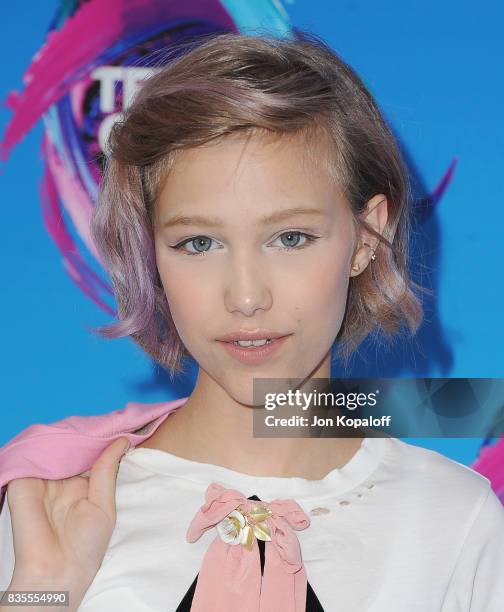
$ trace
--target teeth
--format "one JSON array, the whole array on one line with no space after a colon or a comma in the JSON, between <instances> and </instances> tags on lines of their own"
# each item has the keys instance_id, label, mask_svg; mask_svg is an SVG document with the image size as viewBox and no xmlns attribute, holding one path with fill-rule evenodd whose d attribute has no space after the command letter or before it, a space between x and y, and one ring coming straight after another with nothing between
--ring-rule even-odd
<instances>
[{"instance_id":1,"label":"teeth","mask_svg":"<svg viewBox=\"0 0 504 612\"><path fill-rule=\"evenodd\" d=\"M258 339L260 340L246 341L234 341L234 344L240 346L244 347L257 346L262 346L266 344L271 342L271 339Z\"/></svg>"}]
</instances>

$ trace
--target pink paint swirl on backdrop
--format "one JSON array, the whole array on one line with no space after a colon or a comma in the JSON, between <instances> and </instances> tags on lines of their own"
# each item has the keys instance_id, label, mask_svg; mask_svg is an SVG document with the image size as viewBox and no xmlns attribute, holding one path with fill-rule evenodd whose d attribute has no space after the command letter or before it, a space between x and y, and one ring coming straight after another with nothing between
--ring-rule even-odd
<instances>
[{"instance_id":1,"label":"pink paint swirl on backdrop","mask_svg":"<svg viewBox=\"0 0 504 612\"><path fill-rule=\"evenodd\" d=\"M504 437L500 437L495 443L482 446L478 456L471 466L474 470L479 472L490 480L493 489L504 505Z\"/></svg>"}]
</instances>

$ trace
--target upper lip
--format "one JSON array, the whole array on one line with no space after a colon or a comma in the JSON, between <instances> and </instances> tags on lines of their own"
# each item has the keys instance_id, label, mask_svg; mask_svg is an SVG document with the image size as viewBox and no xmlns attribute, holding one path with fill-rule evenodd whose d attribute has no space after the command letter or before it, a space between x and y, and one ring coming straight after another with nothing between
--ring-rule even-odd
<instances>
[{"instance_id":1,"label":"upper lip","mask_svg":"<svg viewBox=\"0 0 504 612\"><path fill-rule=\"evenodd\" d=\"M230 342L238 340L247 340L270 339L274 339L282 337L289 334L286 334L272 331L267 329L257 329L253 331L245 330L241 330L229 333L222 336L218 338L219 341Z\"/></svg>"}]
</instances>

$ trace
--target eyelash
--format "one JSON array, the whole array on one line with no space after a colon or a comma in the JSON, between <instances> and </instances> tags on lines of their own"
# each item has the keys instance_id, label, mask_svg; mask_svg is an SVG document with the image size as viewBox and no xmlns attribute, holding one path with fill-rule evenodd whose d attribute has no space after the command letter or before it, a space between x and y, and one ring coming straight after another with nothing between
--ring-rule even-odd
<instances>
[{"instance_id":1,"label":"eyelash","mask_svg":"<svg viewBox=\"0 0 504 612\"><path fill-rule=\"evenodd\" d=\"M290 230L282 233L275 240L285 235L292 234L297 234L301 236L305 236L307 240L304 244L300 246L288 247L283 247L284 250L291 251L296 250L300 250L308 246L313 243L320 238L320 236L316 236L306 233L306 232ZM182 247L191 242L199 238L209 238L203 235L199 235L187 239L171 247L173 249L182 251L184 254L192 256L197 256L206 255L204 254L210 251L194 252L183 251Z\"/></svg>"}]
</instances>

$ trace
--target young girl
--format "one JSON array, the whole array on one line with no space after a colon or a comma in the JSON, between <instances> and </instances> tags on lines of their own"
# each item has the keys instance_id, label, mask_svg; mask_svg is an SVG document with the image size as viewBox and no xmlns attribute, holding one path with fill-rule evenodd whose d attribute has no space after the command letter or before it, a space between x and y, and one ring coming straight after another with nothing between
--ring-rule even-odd
<instances>
[{"instance_id":1,"label":"young girl","mask_svg":"<svg viewBox=\"0 0 504 612\"><path fill-rule=\"evenodd\" d=\"M113 126L102 188L92 225L94 240L114 283L120 321L100 330L106 337L130 336L174 377L188 354L200 365L192 395L153 407L131 404L99 421L94 417L73 417L6 444L0 470L9 492L0 517L0 590L69 590L71 610L88 612L214 611L496 612L504 606L504 511L487 478L441 454L389 437L254 437L252 414L264 408L253 396L254 379L310 380L330 377L332 349L345 365L366 335L379 329L392 337L404 323L415 333L423 311L408 276L409 190L407 176L397 145L374 100L356 74L321 39L308 35L302 40L224 34L208 38L149 78L121 121ZM39 464L31 459L36 440L39 445ZM125 437L133 445L123 457Z\"/></svg>"}]
</instances>

